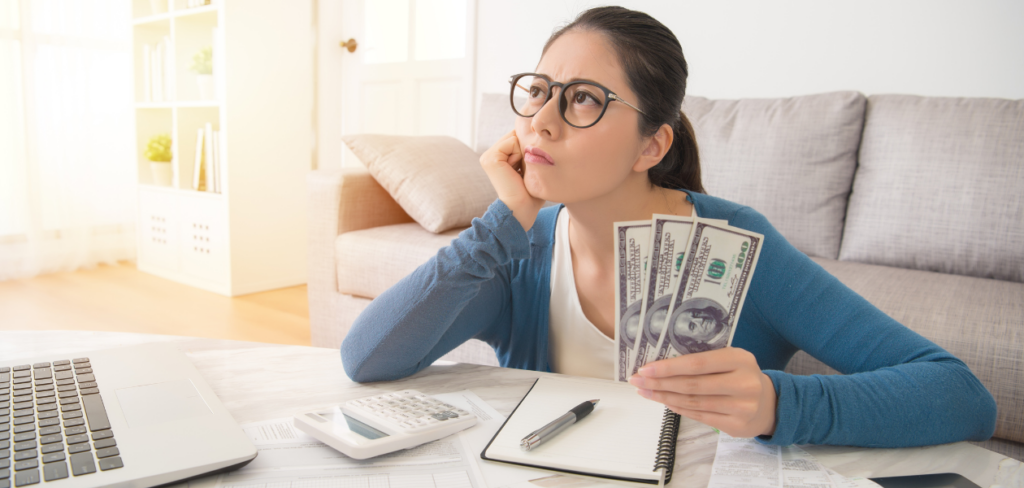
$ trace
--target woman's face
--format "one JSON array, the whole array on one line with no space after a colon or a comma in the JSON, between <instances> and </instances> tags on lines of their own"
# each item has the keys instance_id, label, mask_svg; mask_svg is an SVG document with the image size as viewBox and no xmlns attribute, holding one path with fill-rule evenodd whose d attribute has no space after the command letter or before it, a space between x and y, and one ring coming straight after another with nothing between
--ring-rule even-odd
<instances>
[{"instance_id":1,"label":"woman's face","mask_svg":"<svg viewBox=\"0 0 1024 488\"><path fill-rule=\"evenodd\" d=\"M589 200L607 194L622 184L633 172L632 168L642 151L642 142L638 129L639 112L622 103L610 102L604 115L594 126L582 129L570 126L560 117L558 99L562 89L556 88L551 98L533 118L516 117L516 134L525 156L525 183L529 192L536 197L562 203L571 203ZM550 46L535 70L556 82L565 83L579 79L598 83L633 105L638 105L638 97L629 89L626 77L612 48L601 34L583 31L573 31L564 34ZM550 156L551 163L540 157L528 154L536 148Z\"/></svg>"}]
</instances>

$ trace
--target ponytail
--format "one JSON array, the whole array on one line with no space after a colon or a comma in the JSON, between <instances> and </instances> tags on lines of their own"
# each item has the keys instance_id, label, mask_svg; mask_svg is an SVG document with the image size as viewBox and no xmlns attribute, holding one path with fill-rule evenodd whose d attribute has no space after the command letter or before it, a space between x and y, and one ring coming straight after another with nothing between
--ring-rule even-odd
<instances>
[{"instance_id":1,"label":"ponytail","mask_svg":"<svg viewBox=\"0 0 1024 488\"><path fill-rule=\"evenodd\" d=\"M690 122L684 113L680 110L678 119L673 122L673 141L671 147L660 162L648 171L648 177L652 185L672 189L683 189L699 193L705 193L702 184L699 157L699 152L694 130Z\"/></svg>"}]
</instances>

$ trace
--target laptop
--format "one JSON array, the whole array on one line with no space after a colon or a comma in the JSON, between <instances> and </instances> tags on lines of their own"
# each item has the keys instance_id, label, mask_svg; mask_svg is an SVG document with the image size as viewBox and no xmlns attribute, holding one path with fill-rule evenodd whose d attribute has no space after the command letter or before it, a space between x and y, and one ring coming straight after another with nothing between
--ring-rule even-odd
<instances>
[{"instance_id":1,"label":"laptop","mask_svg":"<svg viewBox=\"0 0 1024 488\"><path fill-rule=\"evenodd\" d=\"M237 468L256 458L256 449L189 360L171 344L157 343L113 349L9 361L0 358L0 488L35 486L62 488L99 487L145 487L170 483L221 470Z\"/></svg>"}]
</instances>

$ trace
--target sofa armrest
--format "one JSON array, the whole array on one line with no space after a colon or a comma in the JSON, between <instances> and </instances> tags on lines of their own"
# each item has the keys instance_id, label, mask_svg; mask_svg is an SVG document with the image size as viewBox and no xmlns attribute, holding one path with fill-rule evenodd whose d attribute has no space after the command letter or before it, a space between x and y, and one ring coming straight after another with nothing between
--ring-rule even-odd
<instances>
[{"instance_id":1,"label":"sofa armrest","mask_svg":"<svg viewBox=\"0 0 1024 488\"><path fill-rule=\"evenodd\" d=\"M308 290L311 298L320 293L337 293L337 283L335 255L335 240L342 233L375 227L412 222L412 218L402 209L364 168L346 168L338 170L316 170L307 175L308 203Z\"/></svg>"}]
</instances>

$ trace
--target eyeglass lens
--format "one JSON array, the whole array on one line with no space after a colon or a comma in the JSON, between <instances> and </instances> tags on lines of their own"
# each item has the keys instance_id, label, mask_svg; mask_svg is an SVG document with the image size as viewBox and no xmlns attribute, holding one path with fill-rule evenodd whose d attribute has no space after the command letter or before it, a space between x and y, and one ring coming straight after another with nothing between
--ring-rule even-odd
<instances>
[{"instance_id":1,"label":"eyeglass lens","mask_svg":"<svg viewBox=\"0 0 1024 488\"><path fill-rule=\"evenodd\" d=\"M600 118L607 100L604 91L595 86L584 83L574 83L566 87L555 87L560 99L559 106L564 107L563 118L570 124L575 126L584 127L594 124ZM520 116L529 117L535 115L544 105L552 88L547 80L539 76L525 75L516 80L512 87L513 108Z\"/></svg>"}]
</instances>

